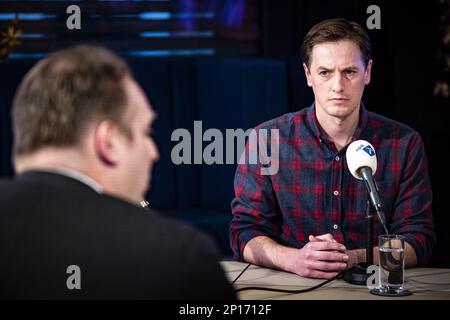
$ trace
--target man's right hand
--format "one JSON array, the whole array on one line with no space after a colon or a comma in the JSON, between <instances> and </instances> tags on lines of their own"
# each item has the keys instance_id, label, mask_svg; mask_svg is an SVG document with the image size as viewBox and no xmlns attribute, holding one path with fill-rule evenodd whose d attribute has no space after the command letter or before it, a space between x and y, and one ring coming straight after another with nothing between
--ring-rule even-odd
<instances>
[{"instance_id":1,"label":"man's right hand","mask_svg":"<svg viewBox=\"0 0 450 320\"><path fill-rule=\"evenodd\" d=\"M347 255L345 246L339 243L330 235L323 235L319 236L310 236L309 241L303 248L292 251L292 260L291 271L303 277L318 278L329 279L335 277L340 272L346 269L349 256Z\"/></svg>"}]
</instances>

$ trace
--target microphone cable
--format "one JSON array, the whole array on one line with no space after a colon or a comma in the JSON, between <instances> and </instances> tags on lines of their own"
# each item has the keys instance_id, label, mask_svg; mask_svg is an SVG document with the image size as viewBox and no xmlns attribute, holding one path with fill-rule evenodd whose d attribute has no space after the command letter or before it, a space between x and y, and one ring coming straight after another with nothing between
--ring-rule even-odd
<instances>
[{"instance_id":1,"label":"microphone cable","mask_svg":"<svg viewBox=\"0 0 450 320\"><path fill-rule=\"evenodd\" d=\"M250 262L241 272L231 283L232 286L242 275L252 264Z\"/></svg>"},{"instance_id":2,"label":"microphone cable","mask_svg":"<svg viewBox=\"0 0 450 320\"><path fill-rule=\"evenodd\" d=\"M251 290L268 291L275 292L290 293L294 294L303 293L309 292L319 288L339 278L343 275L345 271L342 271L332 278L322 282L315 286L309 288L296 290L283 289L279 289L264 287L246 287L240 288L235 290L235 293L239 293L238 292ZM233 285L242 275L251 265L251 263L249 263L239 275L233 280L231 284Z\"/></svg>"}]
</instances>

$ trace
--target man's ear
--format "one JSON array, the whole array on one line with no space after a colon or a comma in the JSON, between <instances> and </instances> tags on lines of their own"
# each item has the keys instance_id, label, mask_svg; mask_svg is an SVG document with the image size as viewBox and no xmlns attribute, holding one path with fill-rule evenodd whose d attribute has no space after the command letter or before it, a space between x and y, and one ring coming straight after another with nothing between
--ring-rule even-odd
<instances>
[{"instance_id":1,"label":"man's ear","mask_svg":"<svg viewBox=\"0 0 450 320\"><path fill-rule=\"evenodd\" d=\"M307 78L307 85L310 87L312 87L311 75L308 68L304 62L303 65L303 66L306 78Z\"/></svg>"},{"instance_id":2,"label":"man's ear","mask_svg":"<svg viewBox=\"0 0 450 320\"><path fill-rule=\"evenodd\" d=\"M371 79L371 69L374 61L370 60L369 61L366 68L364 76L365 85L368 85L370 83Z\"/></svg>"},{"instance_id":3,"label":"man's ear","mask_svg":"<svg viewBox=\"0 0 450 320\"><path fill-rule=\"evenodd\" d=\"M111 166L115 166L119 160L118 155L118 129L116 125L109 120L102 120L98 125L95 131L94 144L95 142L95 151L100 160L107 165Z\"/></svg>"}]
</instances>

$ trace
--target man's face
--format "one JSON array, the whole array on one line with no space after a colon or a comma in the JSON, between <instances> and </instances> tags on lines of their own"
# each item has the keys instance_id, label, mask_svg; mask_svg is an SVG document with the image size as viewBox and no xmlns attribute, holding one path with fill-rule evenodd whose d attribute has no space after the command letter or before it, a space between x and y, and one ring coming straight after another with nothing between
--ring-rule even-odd
<instances>
[{"instance_id":1,"label":"man's face","mask_svg":"<svg viewBox=\"0 0 450 320\"><path fill-rule=\"evenodd\" d=\"M307 83L313 90L315 97L316 108L321 108L317 111L323 113L331 117L339 118L343 120L359 110L360 103L365 85L370 82L370 76L372 61L369 61L367 68L364 64L360 50L357 44L349 40L343 40L336 42L327 42L318 44L313 47L310 66L309 68L304 64L305 73L307 77Z\"/></svg>"},{"instance_id":2,"label":"man's face","mask_svg":"<svg viewBox=\"0 0 450 320\"><path fill-rule=\"evenodd\" d=\"M121 187L120 185L121 192L125 197L137 203L144 199L145 191L149 188L151 179L151 170L154 163L158 160L159 156L157 148L151 136L151 126L155 116L142 90L134 80L130 79L125 79L125 86L128 98L128 104L125 118L126 124L132 130L132 136L131 140L127 137L123 136L123 143L121 143L121 160L119 166Z\"/></svg>"}]
</instances>

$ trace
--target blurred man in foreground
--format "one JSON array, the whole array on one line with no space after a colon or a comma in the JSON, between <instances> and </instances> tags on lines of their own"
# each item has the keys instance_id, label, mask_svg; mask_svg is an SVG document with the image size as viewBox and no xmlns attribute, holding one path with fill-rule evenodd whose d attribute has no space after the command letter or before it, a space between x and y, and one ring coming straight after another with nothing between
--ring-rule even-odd
<instances>
[{"instance_id":1,"label":"blurred man in foreground","mask_svg":"<svg viewBox=\"0 0 450 320\"><path fill-rule=\"evenodd\" d=\"M165 219L152 212L137 207L150 183L151 167L159 157L157 148L150 134L155 115L142 90L133 78L125 62L106 49L92 46L80 46L56 52L40 61L28 72L17 91L13 105L14 163L17 175L13 180L0 181L0 298L7 299L227 299L235 297L231 287L217 261L219 257L211 239L189 227Z\"/></svg>"}]
</instances>

